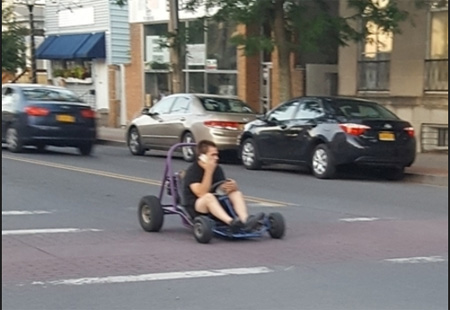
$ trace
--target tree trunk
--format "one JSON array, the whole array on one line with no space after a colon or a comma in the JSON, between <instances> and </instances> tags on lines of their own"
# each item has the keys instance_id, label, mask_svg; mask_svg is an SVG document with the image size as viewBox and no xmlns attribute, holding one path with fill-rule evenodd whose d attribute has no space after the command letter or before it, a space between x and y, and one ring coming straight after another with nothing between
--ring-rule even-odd
<instances>
[{"instance_id":1,"label":"tree trunk","mask_svg":"<svg viewBox=\"0 0 450 310\"><path fill-rule=\"evenodd\" d=\"M288 39L287 32L285 27L284 10L284 0L276 0L275 5L275 16L273 29L274 33L274 39L276 44L277 50L279 70L278 78L279 96L280 103L286 101L292 97L290 64L290 51L288 45Z\"/></svg>"}]
</instances>

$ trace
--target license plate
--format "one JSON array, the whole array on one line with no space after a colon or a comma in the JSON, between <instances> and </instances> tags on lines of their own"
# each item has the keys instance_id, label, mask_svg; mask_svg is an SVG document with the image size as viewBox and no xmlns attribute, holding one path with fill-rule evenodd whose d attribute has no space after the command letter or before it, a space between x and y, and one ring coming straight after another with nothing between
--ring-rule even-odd
<instances>
[{"instance_id":1,"label":"license plate","mask_svg":"<svg viewBox=\"0 0 450 310\"><path fill-rule=\"evenodd\" d=\"M62 115L56 115L56 120L60 122L67 122L71 123L75 122L75 117L70 115L60 114Z\"/></svg>"},{"instance_id":2,"label":"license plate","mask_svg":"<svg viewBox=\"0 0 450 310\"><path fill-rule=\"evenodd\" d=\"M239 128L238 126L239 130L243 131L241 130L245 130L244 129L245 124L239 124Z\"/></svg>"},{"instance_id":3,"label":"license plate","mask_svg":"<svg viewBox=\"0 0 450 310\"><path fill-rule=\"evenodd\" d=\"M379 140L382 141L395 141L395 137L394 133L390 132L380 132L379 135Z\"/></svg>"}]
</instances>

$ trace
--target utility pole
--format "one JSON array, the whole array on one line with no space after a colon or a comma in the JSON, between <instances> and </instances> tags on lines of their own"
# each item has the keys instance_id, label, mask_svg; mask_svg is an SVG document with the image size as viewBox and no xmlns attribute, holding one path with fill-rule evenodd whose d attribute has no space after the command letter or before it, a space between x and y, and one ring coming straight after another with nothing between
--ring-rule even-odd
<instances>
[{"instance_id":1,"label":"utility pole","mask_svg":"<svg viewBox=\"0 0 450 310\"><path fill-rule=\"evenodd\" d=\"M170 17L168 30L172 35L170 42L171 47L170 50L171 74L171 89L172 93L179 93L183 91L183 75L180 58L181 51L179 42L177 42L176 37L179 33L178 32L179 21L178 10L178 0L166 0L170 2L169 3Z\"/></svg>"},{"instance_id":2,"label":"utility pole","mask_svg":"<svg viewBox=\"0 0 450 310\"><path fill-rule=\"evenodd\" d=\"M30 35L30 41L31 67L31 82L33 83L37 83L37 75L36 56L35 57L36 50L35 45L35 41L34 16L33 12L34 6L34 0L26 1L29 11Z\"/></svg>"}]
</instances>

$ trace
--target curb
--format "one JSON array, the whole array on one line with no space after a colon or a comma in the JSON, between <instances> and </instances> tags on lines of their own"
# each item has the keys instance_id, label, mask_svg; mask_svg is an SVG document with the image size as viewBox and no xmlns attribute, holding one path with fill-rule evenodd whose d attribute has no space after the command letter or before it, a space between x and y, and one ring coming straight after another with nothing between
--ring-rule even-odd
<instances>
[{"instance_id":1,"label":"curb","mask_svg":"<svg viewBox=\"0 0 450 310\"><path fill-rule=\"evenodd\" d=\"M417 174L405 173L404 181L413 183L417 183L431 185L435 186L448 187L448 177L444 176L429 175L421 174Z\"/></svg>"},{"instance_id":2,"label":"curb","mask_svg":"<svg viewBox=\"0 0 450 310\"><path fill-rule=\"evenodd\" d=\"M125 141L119 140L112 140L99 138L96 140L96 144L104 145L121 146L125 146L127 145Z\"/></svg>"}]
</instances>

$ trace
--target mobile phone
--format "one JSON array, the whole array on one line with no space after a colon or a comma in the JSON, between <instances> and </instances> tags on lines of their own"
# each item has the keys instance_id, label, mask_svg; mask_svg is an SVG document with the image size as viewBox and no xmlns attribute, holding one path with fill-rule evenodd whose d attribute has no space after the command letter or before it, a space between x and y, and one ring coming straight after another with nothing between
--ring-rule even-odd
<instances>
[{"instance_id":1,"label":"mobile phone","mask_svg":"<svg viewBox=\"0 0 450 310\"><path fill-rule=\"evenodd\" d=\"M208 161L208 158L206 154L201 154L199 157L199 159L205 163L209 162Z\"/></svg>"}]
</instances>

